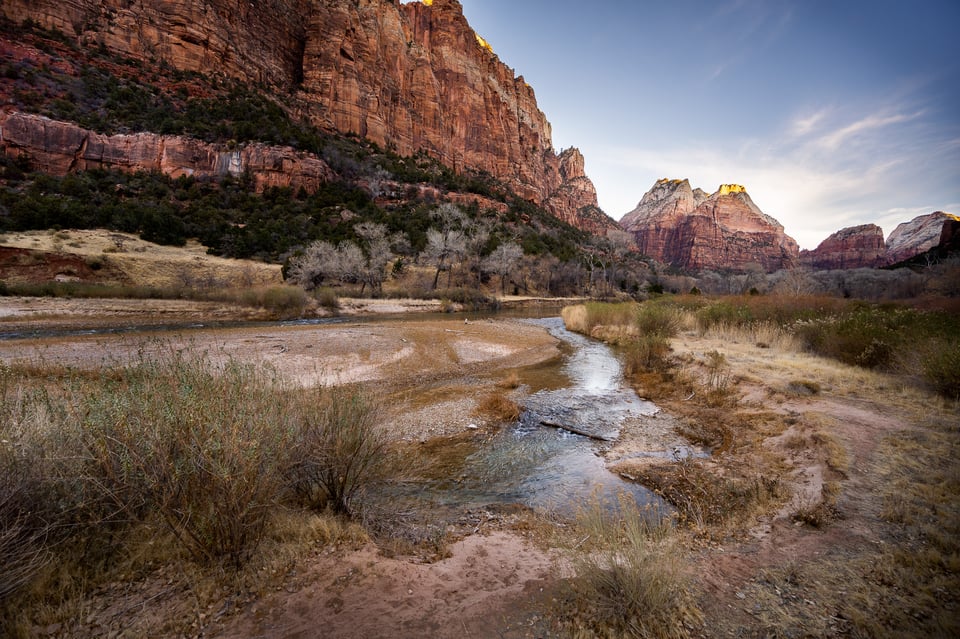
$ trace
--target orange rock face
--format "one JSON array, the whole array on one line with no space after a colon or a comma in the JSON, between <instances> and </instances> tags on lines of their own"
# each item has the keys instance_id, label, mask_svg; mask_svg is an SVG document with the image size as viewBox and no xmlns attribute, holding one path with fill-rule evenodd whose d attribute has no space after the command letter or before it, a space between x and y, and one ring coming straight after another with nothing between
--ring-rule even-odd
<instances>
[{"instance_id":1,"label":"orange rock face","mask_svg":"<svg viewBox=\"0 0 960 639\"><path fill-rule=\"evenodd\" d=\"M61 175L70 171L97 168L115 168L132 171L157 171L176 177L183 175L216 176L251 174L258 190L271 186L304 187L308 192L334 177L332 170L320 159L290 148L251 143L235 150L179 136L165 136L149 133L107 136L95 133L72 124L50 120L41 116L0 112L0 150L13 157L23 153L28 155L34 168L44 172Z\"/></svg>"},{"instance_id":2,"label":"orange rock face","mask_svg":"<svg viewBox=\"0 0 960 639\"><path fill-rule=\"evenodd\" d=\"M768 271L796 266L799 252L796 241L786 235L782 226L773 218L761 212L743 187L736 185L724 185L709 197L700 189L692 189L688 180L665 180L660 180L644 196L638 206L621 220L621 226L634 235L640 251L659 261L690 270L714 269L727 270L742 270L755 263Z\"/></svg>"},{"instance_id":3,"label":"orange rock face","mask_svg":"<svg viewBox=\"0 0 960 639\"><path fill-rule=\"evenodd\" d=\"M550 124L538 107L533 89L504 64L468 25L457 0L399 3L394 0L268 0L240 3L228 0L39 0L4 0L0 11L15 22L28 18L76 37L80 43L101 43L111 50L136 59L164 61L178 69L223 74L266 85L279 92L294 93L297 114L328 131L358 134L406 156L423 149L457 171L469 168L486 171L509 185L518 194L548 208L557 216L580 227L614 227L615 223L598 211L595 189L583 172L582 157L572 149L565 160L552 147ZM128 150L136 155L142 150L131 145Z\"/></svg>"},{"instance_id":4,"label":"orange rock face","mask_svg":"<svg viewBox=\"0 0 960 639\"><path fill-rule=\"evenodd\" d=\"M816 269L838 269L871 268L886 265L886 249L882 229L873 223L841 229L830 236L811 251L804 250L800 254L800 262L804 266Z\"/></svg>"}]
</instances>

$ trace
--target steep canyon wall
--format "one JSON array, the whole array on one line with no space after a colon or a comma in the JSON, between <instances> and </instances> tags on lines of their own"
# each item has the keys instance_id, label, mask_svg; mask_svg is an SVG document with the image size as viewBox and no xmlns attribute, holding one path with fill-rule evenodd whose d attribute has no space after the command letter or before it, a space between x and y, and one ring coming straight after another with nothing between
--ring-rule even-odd
<instances>
[{"instance_id":1,"label":"steep canyon wall","mask_svg":"<svg viewBox=\"0 0 960 639\"><path fill-rule=\"evenodd\" d=\"M580 152L559 154L553 149L550 123L538 107L533 88L513 72L470 27L457 0L400 3L394 0L262 0L254 3L227 0L3 0L0 12L15 23L28 19L76 38L81 46L103 46L116 53L157 64L164 62L177 69L229 76L264 87L296 115L327 131L357 134L405 156L423 150L457 171L471 169L489 172L520 195L546 207L557 217L597 233L617 224L598 210L595 189L584 171Z\"/></svg>"}]
</instances>

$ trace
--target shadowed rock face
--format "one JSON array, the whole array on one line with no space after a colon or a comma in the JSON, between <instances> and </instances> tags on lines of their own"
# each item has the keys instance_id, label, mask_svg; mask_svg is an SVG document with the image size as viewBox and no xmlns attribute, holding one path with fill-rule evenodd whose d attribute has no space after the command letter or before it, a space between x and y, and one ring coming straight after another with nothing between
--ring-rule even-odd
<instances>
[{"instance_id":1,"label":"shadowed rock face","mask_svg":"<svg viewBox=\"0 0 960 639\"><path fill-rule=\"evenodd\" d=\"M708 196L701 189L692 189L688 180L673 180L661 179L647 192L637 207L621 219L621 226L633 235L641 252L659 261L691 270L710 269L742 270L756 263L768 271L797 266L799 247L775 219L762 213L741 185L722 185L718 191Z\"/></svg>"},{"instance_id":2,"label":"shadowed rock face","mask_svg":"<svg viewBox=\"0 0 960 639\"><path fill-rule=\"evenodd\" d=\"M816 249L809 251L805 250L800 252L800 261L803 266L816 269L841 269L872 268L887 265L886 250L882 229L874 224L866 224L842 229L833 234L818 245Z\"/></svg>"},{"instance_id":3,"label":"shadowed rock face","mask_svg":"<svg viewBox=\"0 0 960 639\"><path fill-rule=\"evenodd\" d=\"M392 0L268 0L241 3L225 0L3 0L0 10L7 18L19 22L27 18L77 37L79 43L101 43L112 51L137 59L163 61L180 70L221 73L294 95L298 114L324 130L358 134L406 156L423 149L458 172L468 168L485 171L508 184L514 191L576 226L594 231L617 227L615 222L598 211L595 188L583 171L583 158L575 148L559 155L552 148L551 126L537 105L533 89L505 65L467 23L457 0L399 3ZM134 155L118 160L135 166L141 159Z\"/></svg>"}]
</instances>

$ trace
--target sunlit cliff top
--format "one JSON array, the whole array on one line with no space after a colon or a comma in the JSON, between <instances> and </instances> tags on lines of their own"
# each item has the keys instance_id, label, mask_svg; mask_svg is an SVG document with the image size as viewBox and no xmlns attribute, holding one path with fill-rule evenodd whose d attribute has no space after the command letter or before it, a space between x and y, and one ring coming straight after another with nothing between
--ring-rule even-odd
<instances>
[{"instance_id":1,"label":"sunlit cliff top","mask_svg":"<svg viewBox=\"0 0 960 639\"><path fill-rule=\"evenodd\" d=\"M746 191L745 187L741 185L735 184L721 184L719 191L719 195L725 195L733 193L745 193Z\"/></svg>"},{"instance_id":2,"label":"sunlit cliff top","mask_svg":"<svg viewBox=\"0 0 960 639\"><path fill-rule=\"evenodd\" d=\"M493 53L493 49L491 45L483 38L479 34L475 34L476 39L480 46L485 49L492 53Z\"/></svg>"}]
</instances>

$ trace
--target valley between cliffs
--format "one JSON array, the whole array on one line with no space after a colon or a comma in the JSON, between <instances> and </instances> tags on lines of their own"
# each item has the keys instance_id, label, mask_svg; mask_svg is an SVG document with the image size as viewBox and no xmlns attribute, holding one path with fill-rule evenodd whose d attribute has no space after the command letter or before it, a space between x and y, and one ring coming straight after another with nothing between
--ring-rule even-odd
<instances>
[{"instance_id":1,"label":"valley between cliffs","mask_svg":"<svg viewBox=\"0 0 960 639\"><path fill-rule=\"evenodd\" d=\"M925 481L918 464L938 473L956 471L958 409L891 378L796 352L788 343L759 346L750 337L682 332L670 344L695 392L678 396L639 386L665 409L655 418L660 428L693 428L719 408L736 422L738 443L712 456L707 468L717 479L739 473L778 482L782 491L764 507L709 530L694 522L675 531L675 551L703 620L684 628L687 636L761 636L788 631L810 636L845 636L853 628L909 628L910 620L896 617L906 610L949 625L958 604L949 584L940 584L941 600L929 601L925 590L901 591L912 582L895 571L897 553L912 552L910 523L890 516L891 509L908 517L909 509L896 505L907 493L904 481ZM571 523L517 508L492 506L449 520L434 552L408 552L358 536L320 545L306 537L244 576L205 573L187 563L165 566L96 586L63 610L84 610L32 629L35 634L72 637L116 636L293 637L565 637L575 634L568 583L574 577L579 545L563 538ZM377 392L392 439L419 455L434 443L496 431L502 424L478 411L478 402L513 372L560 356L556 340L539 327L507 319L469 320L405 314L388 321L354 321L345 325L236 328L168 333L163 336L108 335L0 341L0 361L93 368L151 349L187 349L211 356L265 361L301 383L363 383ZM644 456L645 431L636 423L603 453L610 469L632 478L654 473L662 460ZM720 407L707 403L711 351L724 355L726 394ZM43 312L50 326L57 324L57 309ZM66 302L74 319L82 301ZM5 321L17 314L7 298ZM864 619L851 616L862 606Z\"/></svg>"}]
</instances>

